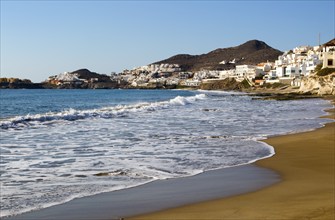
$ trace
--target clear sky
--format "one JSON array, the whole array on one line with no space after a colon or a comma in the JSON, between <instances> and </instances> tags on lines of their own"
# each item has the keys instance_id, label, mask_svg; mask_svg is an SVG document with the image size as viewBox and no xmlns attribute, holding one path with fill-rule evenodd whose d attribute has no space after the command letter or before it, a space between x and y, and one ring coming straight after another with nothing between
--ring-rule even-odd
<instances>
[{"instance_id":1,"label":"clear sky","mask_svg":"<svg viewBox=\"0 0 335 220\"><path fill-rule=\"evenodd\" d=\"M334 14L335 9L334 0L300 1L168 1L38 1L26 1L1 0L1 77L9 77L28 78L35 82L40 82L52 75L84 68L100 73L120 72L125 69L130 69L164 59L177 54L202 54L218 48L236 46L253 39L258 39L277 49L284 51L303 45L318 45L318 36L321 35L321 44L334 38L335 33Z\"/></svg>"}]
</instances>

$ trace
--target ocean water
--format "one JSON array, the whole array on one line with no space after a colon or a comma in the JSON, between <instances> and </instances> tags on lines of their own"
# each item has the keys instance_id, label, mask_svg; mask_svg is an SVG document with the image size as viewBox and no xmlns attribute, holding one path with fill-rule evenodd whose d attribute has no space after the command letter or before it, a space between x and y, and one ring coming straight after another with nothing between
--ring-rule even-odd
<instances>
[{"instance_id":1,"label":"ocean water","mask_svg":"<svg viewBox=\"0 0 335 220\"><path fill-rule=\"evenodd\" d=\"M66 202L76 198L135 186L158 179L175 178L197 174L205 171L245 164L274 155L274 148L258 141L269 136L314 129L330 120L317 118L326 113L322 110L331 106L327 101L319 99L284 101L272 101L254 100L249 96L239 93L199 91L159 90L0 90L1 97L0 122L1 139L0 148L1 208L0 217L18 214L28 211L39 209Z\"/></svg>"}]
</instances>

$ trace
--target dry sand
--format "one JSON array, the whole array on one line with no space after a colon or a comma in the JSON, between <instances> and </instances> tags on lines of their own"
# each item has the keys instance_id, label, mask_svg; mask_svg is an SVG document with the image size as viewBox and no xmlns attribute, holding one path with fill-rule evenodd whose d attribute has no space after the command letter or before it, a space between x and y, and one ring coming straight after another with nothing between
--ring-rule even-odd
<instances>
[{"instance_id":1,"label":"dry sand","mask_svg":"<svg viewBox=\"0 0 335 220\"><path fill-rule=\"evenodd\" d=\"M256 164L276 171L281 174L283 180L276 184L258 191L238 196L194 204L166 210L154 213L134 217L131 219L178 219L182 220L191 219L229 219L247 220L268 219L272 220L295 219L317 219L334 220L335 200L335 170L334 166L335 156L335 123L329 123L324 127L314 131L276 137L264 141L275 148L276 152L275 156L257 162ZM332 109L330 118L334 118L334 111Z\"/></svg>"}]
</instances>

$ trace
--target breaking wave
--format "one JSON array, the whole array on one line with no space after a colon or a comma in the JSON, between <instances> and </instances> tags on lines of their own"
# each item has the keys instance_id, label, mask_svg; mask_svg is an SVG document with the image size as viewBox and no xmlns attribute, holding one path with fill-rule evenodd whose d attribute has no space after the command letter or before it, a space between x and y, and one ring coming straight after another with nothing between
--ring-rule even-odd
<instances>
[{"instance_id":1,"label":"breaking wave","mask_svg":"<svg viewBox=\"0 0 335 220\"><path fill-rule=\"evenodd\" d=\"M174 98L167 101L153 102L152 103L148 102L141 103L130 105L121 105L110 107L106 107L98 109L78 110L70 108L70 109L59 112L49 112L49 113L21 116L17 116L12 118L0 120L0 128L2 129L17 128L30 126L35 124L48 122L59 121L72 121L90 118L106 118L121 117L125 116L129 113L133 112L146 111L155 111L160 109L164 109L168 108L172 106L180 106L190 104L195 102L206 98L206 94L198 94L194 96L186 97L178 96Z\"/></svg>"}]
</instances>

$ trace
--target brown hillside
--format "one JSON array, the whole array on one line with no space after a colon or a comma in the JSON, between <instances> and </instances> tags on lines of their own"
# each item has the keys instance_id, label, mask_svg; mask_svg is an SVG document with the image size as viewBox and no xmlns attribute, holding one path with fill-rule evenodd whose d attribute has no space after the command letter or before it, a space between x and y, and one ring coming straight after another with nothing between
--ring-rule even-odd
<instances>
[{"instance_id":1,"label":"brown hillside","mask_svg":"<svg viewBox=\"0 0 335 220\"><path fill-rule=\"evenodd\" d=\"M177 55L161 61L154 63L157 64L163 63L178 64L181 66L184 71L196 71L204 69L213 70L231 69L235 67L235 65L247 64L251 64L255 65L259 63L269 61L275 61L282 52L269 46L265 43L261 41L256 40L252 40L245 43L235 47L223 48L217 49L210 52L206 54L198 55L193 55L183 54ZM227 63L230 61L235 60L235 64ZM227 64L221 64L219 63L225 60Z\"/></svg>"},{"instance_id":2,"label":"brown hillside","mask_svg":"<svg viewBox=\"0 0 335 220\"><path fill-rule=\"evenodd\" d=\"M106 75L104 75L89 71L88 69L80 69L72 72L70 73L74 74L78 74L78 77L82 79L85 79L90 80L92 78L96 78L101 82L109 82L111 78Z\"/></svg>"}]
</instances>

